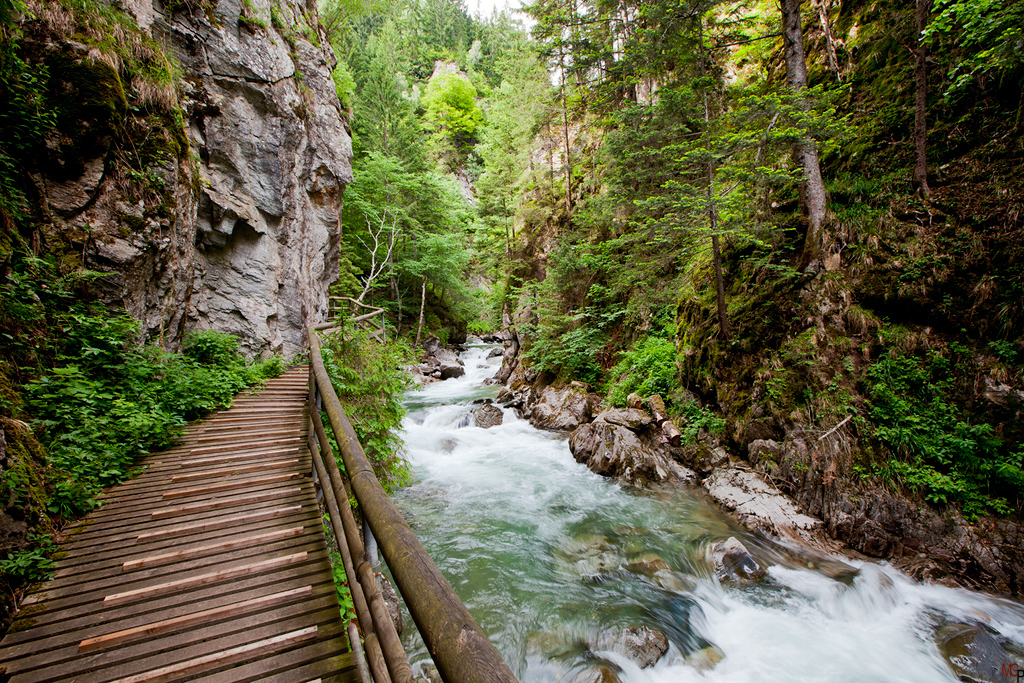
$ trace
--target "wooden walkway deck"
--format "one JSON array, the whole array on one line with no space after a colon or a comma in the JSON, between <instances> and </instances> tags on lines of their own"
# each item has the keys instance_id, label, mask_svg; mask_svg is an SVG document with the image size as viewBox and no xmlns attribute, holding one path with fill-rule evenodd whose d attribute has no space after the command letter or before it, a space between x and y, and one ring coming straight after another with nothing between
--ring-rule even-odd
<instances>
[{"instance_id":1,"label":"wooden walkway deck","mask_svg":"<svg viewBox=\"0 0 1024 683\"><path fill-rule=\"evenodd\" d=\"M307 368L299 368L269 382L259 395L241 395L232 408L190 427L178 448L145 457L145 473L109 491L101 508L88 516L67 539L54 579L25 600L12 629L0 644L0 667L12 683L57 681L133 683L188 680L231 683L251 681L307 682L359 680L341 620L310 472L306 416Z\"/></svg>"}]
</instances>

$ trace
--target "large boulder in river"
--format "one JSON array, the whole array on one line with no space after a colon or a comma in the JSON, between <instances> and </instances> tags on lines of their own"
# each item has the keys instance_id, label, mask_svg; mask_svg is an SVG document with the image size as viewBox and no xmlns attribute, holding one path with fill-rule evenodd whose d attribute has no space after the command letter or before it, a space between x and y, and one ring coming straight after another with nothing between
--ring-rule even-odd
<instances>
[{"instance_id":1,"label":"large boulder in river","mask_svg":"<svg viewBox=\"0 0 1024 683\"><path fill-rule=\"evenodd\" d=\"M639 626L607 631L600 635L592 649L601 650L610 650L628 658L641 668L647 668L653 665L666 654L669 648L668 639L664 633L646 626Z\"/></svg>"},{"instance_id":2,"label":"large boulder in river","mask_svg":"<svg viewBox=\"0 0 1024 683\"><path fill-rule=\"evenodd\" d=\"M593 422L577 428L570 437L569 445L575 459L596 473L617 479L627 484L640 486L669 481L694 482L695 476L693 472L675 462L663 449L657 448L650 438L644 438L633 430L621 424L624 414L641 411L614 410L603 413ZM605 421L606 415L615 422Z\"/></svg>"},{"instance_id":3,"label":"large boulder in river","mask_svg":"<svg viewBox=\"0 0 1024 683\"><path fill-rule=\"evenodd\" d=\"M716 576L722 581L758 581L765 577L766 571L745 546L736 537L730 537L725 540L717 542L712 548L712 559Z\"/></svg>"},{"instance_id":4,"label":"large boulder in river","mask_svg":"<svg viewBox=\"0 0 1024 683\"><path fill-rule=\"evenodd\" d=\"M536 401L532 406L529 420L536 428L543 429L569 431L587 423L592 419L595 410L599 405L602 399L596 394L589 392L587 386L578 382L574 382L569 385L560 387L549 385L540 390Z\"/></svg>"},{"instance_id":5,"label":"large boulder in river","mask_svg":"<svg viewBox=\"0 0 1024 683\"><path fill-rule=\"evenodd\" d=\"M456 378L462 376L465 372L464 366L459 359L456 353L447 349L439 349L433 354L439 363L440 374L442 379Z\"/></svg>"},{"instance_id":6,"label":"large boulder in river","mask_svg":"<svg viewBox=\"0 0 1024 683\"><path fill-rule=\"evenodd\" d=\"M480 427L486 429L503 423L503 412L498 406L487 404L474 411L474 423L476 427Z\"/></svg>"},{"instance_id":7,"label":"large boulder in river","mask_svg":"<svg viewBox=\"0 0 1024 683\"><path fill-rule=\"evenodd\" d=\"M935 641L940 651L959 680L979 683L1009 680L1005 673L1013 665L1013 661L993 635L980 626L952 623L941 626L936 632Z\"/></svg>"}]
</instances>

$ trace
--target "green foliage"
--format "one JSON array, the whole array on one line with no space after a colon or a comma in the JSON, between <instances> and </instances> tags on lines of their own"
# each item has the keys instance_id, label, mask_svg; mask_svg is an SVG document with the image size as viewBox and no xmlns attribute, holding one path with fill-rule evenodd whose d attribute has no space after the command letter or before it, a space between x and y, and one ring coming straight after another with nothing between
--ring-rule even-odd
<instances>
[{"instance_id":1,"label":"green foliage","mask_svg":"<svg viewBox=\"0 0 1024 683\"><path fill-rule=\"evenodd\" d=\"M952 38L964 52L963 56L955 61L950 70L947 94L963 92L970 83L981 80L990 75L1013 77L1018 85L1022 81L1019 71L1024 62L1024 8L1020 3L1000 0L938 0L935 4L936 13L924 34L926 40L934 46L943 38Z\"/></svg>"},{"instance_id":2,"label":"green foliage","mask_svg":"<svg viewBox=\"0 0 1024 683\"><path fill-rule=\"evenodd\" d=\"M401 456L402 441L398 433L405 411L401 401L403 393L412 385L412 378L402 367L412 359L411 350L400 341L382 345L362 331L346 327L339 331L323 336L322 355L328 375L377 477L386 490L391 491L409 482L408 464Z\"/></svg>"},{"instance_id":3,"label":"green foliage","mask_svg":"<svg viewBox=\"0 0 1024 683\"><path fill-rule=\"evenodd\" d=\"M464 143L469 141L475 135L477 128L483 120L483 114L476 102L476 90L466 77L452 74L444 74L431 79L422 98L422 102L426 110L425 119L435 130L444 132Z\"/></svg>"},{"instance_id":4,"label":"green foliage","mask_svg":"<svg viewBox=\"0 0 1024 683\"><path fill-rule=\"evenodd\" d=\"M922 357L900 354L884 355L868 370L867 377L868 415L873 425L873 437L890 457L879 469L882 474L923 493L930 502L941 504L957 502L962 504L966 515L973 517L988 510L1000 513L1010 512L1006 498L1016 498L1023 481L1021 452L1015 452L998 438L992 424L974 423L964 417L956 402L955 368L949 358L935 350Z\"/></svg>"},{"instance_id":5,"label":"green foliage","mask_svg":"<svg viewBox=\"0 0 1024 683\"><path fill-rule=\"evenodd\" d=\"M609 395L609 401L618 406L625 406L628 394L635 392L643 396L657 394L668 396L676 391L679 385L678 374L675 363L676 352L675 345L671 340L655 336L650 336L645 338L631 350L623 353L620 361L611 371L611 377L619 377L612 386Z\"/></svg>"},{"instance_id":6,"label":"green foliage","mask_svg":"<svg viewBox=\"0 0 1024 683\"><path fill-rule=\"evenodd\" d=\"M57 563L49 557L56 551L57 546L50 537L43 535L30 535L29 540L29 547L11 552L0 562L0 575L9 586L44 581L51 579Z\"/></svg>"},{"instance_id":7,"label":"green foliage","mask_svg":"<svg viewBox=\"0 0 1024 683\"><path fill-rule=\"evenodd\" d=\"M186 355L168 353L158 348L137 346L138 322L126 315L113 317L73 313L61 318L62 343L54 366L45 375L28 383L26 406L34 416L33 425L46 449L53 487L46 509L54 518L73 519L95 506L94 496L101 488L130 477L133 460L142 453L171 445L185 421L199 416L202 412L229 405L236 393L284 369L280 358L248 366L238 352L236 338L209 330L194 334L186 344Z\"/></svg>"},{"instance_id":8,"label":"green foliage","mask_svg":"<svg viewBox=\"0 0 1024 683\"><path fill-rule=\"evenodd\" d=\"M355 617L354 607L342 556L333 540L333 529L331 525L329 516L325 514L322 519L322 524L325 536L328 540L328 558L330 563L341 615L343 623L346 623Z\"/></svg>"},{"instance_id":9,"label":"green foliage","mask_svg":"<svg viewBox=\"0 0 1024 683\"><path fill-rule=\"evenodd\" d=\"M726 425L725 419L715 415L711 410L694 402L689 402L683 406L681 412L683 416L682 439L684 443L694 443L703 429L711 434L717 436L724 433Z\"/></svg>"}]
</instances>

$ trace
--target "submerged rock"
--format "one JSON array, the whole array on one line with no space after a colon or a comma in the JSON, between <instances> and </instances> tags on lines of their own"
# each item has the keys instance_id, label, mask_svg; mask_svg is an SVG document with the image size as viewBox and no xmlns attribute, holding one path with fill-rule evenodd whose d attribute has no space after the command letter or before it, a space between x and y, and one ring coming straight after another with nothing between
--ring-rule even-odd
<instances>
[{"instance_id":1,"label":"submerged rock","mask_svg":"<svg viewBox=\"0 0 1024 683\"><path fill-rule=\"evenodd\" d=\"M622 683L617 671L609 666L605 665L599 665L585 670L574 677L572 683Z\"/></svg>"},{"instance_id":2,"label":"submerged rock","mask_svg":"<svg viewBox=\"0 0 1024 683\"><path fill-rule=\"evenodd\" d=\"M615 554L607 537L599 535L583 535L572 539L559 549L558 556L566 570L581 577L584 581L596 581L619 568L621 562L619 557Z\"/></svg>"},{"instance_id":3,"label":"submerged rock","mask_svg":"<svg viewBox=\"0 0 1024 683\"><path fill-rule=\"evenodd\" d=\"M743 544L733 536L725 540L717 542L712 549L712 560L716 576L721 580L759 581L765 577L766 571Z\"/></svg>"},{"instance_id":4,"label":"submerged rock","mask_svg":"<svg viewBox=\"0 0 1024 683\"><path fill-rule=\"evenodd\" d=\"M940 651L954 673L961 681L992 683L1009 680L1003 673L1014 663L993 635L980 626L955 623L945 625L936 630L935 639Z\"/></svg>"},{"instance_id":5,"label":"submerged rock","mask_svg":"<svg viewBox=\"0 0 1024 683\"><path fill-rule=\"evenodd\" d=\"M662 632L646 626L639 626L617 630L607 631L600 636L595 644L594 650L611 650L628 658L642 668L646 668L652 666L667 653L669 647L666 635Z\"/></svg>"},{"instance_id":6,"label":"submerged rock","mask_svg":"<svg viewBox=\"0 0 1024 683\"><path fill-rule=\"evenodd\" d=\"M710 645L685 656L685 663L699 671L707 671L714 668L717 664L725 658L724 652L714 645Z\"/></svg>"},{"instance_id":7,"label":"submerged rock","mask_svg":"<svg viewBox=\"0 0 1024 683\"><path fill-rule=\"evenodd\" d=\"M481 407L474 411L474 423L476 427L480 427L486 429L503 423L503 412L499 407L489 404Z\"/></svg>"}]
</instances>

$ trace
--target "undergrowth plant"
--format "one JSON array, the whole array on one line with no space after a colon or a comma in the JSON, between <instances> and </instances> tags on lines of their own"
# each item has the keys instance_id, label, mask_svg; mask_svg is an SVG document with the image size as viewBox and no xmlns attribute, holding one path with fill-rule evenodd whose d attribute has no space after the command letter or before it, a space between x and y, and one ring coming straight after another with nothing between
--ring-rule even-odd
<instances>
[{"instance_id":1,"label":"undergrowth plant","mask_svg":"<svg viewBox=\"0 0 1024 683\"><path fill-rule=\"evenodd\" d=\"M170 446L185 423L210 410L230 405L236 393L284 370L284 362L278 357L247 365L233 336L210 330L195 332L186 338L181 355L138 343L139 323L128 315L110 316L78 312L61 317L61 342L55 365L45 375L28 383L26 405L32 415L35 434L45 447L53 485L46 508L56 520L72 519L95 507L95 493L130 476L135 458L144 452Z\"/></svg>"},{"instance_id":2,"label":"undergrowth plant","mask_svg":"<svg viewBox=\"0 0 1024 683\"><path fill-rule=\"evenodd\" d=\"M389 493L409 481L408 463L401 456L402 441L398 433L405 411L401 401L403 393L412 385L412 377L402 367L412 359L412 351L402 340L381 344L361 330L346 326L342 330L324 336L322 343L322 356L327 373L379 481ZM339 468L343 466L339 457Z\"/></svg>"},{"instance_id":3,"label":"undergrowth plant","mask_svg":"<svg viewBox=\"0 0 1024 683\"><path fill-rule=\"evenodd\" d=\"M933 350L922 356L894 352L879 359L867 372L868 416L872 424L875 443L883 452L883 459L876 467L876 474L921 492L928 501L939 504L960 503L969 519L989 511L1001 514L1013 512L1011 501L1016 500L1024 484L1024 451L1019 444L1006 443L991 424L971 421L956 404L955 361L959 345L952 344L949 355Z\"/></svg>"}]
</instances>

